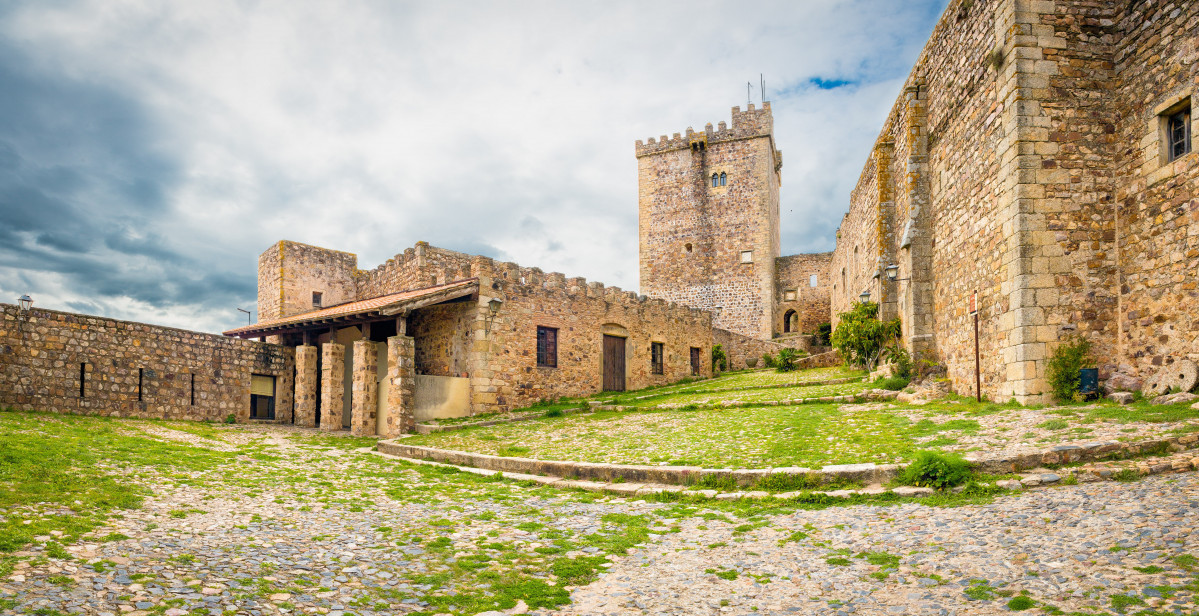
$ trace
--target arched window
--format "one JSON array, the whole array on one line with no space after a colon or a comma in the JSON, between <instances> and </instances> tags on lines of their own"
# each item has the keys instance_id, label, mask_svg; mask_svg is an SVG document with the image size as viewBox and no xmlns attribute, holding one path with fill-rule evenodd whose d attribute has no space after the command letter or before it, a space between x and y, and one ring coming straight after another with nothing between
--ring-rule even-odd
<instances>
[{"instance_id":1,"label":"arched window","mask_svg":"<svg viewBox=\"0 0 1199 616\"><path fill-rule=\"evenodd\" d=\"M784 333L790 333L798 330L798 316L795 310L788 310L784 316Z\"/></svg>"},{"instance_id":2,"label":"arched window","mask_svg":"<svg viewBox=\"0 0 1199 616\"><path fill-rule=\"evenodd\" d=\"M718 187L719 177L716 173L713 173L711 177L711 186L714 187Z\"/></svg>"},{"instance_id":3,"label":"arched window","mask_svg":"<svg viewBox=\"0 0 1199 616\"><path fill-rule=\"evenodd\" d=\"M722 172L719 177L719 185L721 186L725 186L726 184L726 174Z\"/></svg>"}]
</instances>

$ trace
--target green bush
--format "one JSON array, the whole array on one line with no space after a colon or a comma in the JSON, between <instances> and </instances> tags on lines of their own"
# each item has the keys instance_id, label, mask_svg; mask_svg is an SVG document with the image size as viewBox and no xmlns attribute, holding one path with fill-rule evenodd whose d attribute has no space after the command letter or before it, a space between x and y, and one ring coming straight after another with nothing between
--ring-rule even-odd
<instances>
[{"instance_id":1,"label":"green bush","mask_svg":"<svg viewBox=\"0 0 1199 616\"><path fill-rule=\"evenodd\" d=\"M910 383L909 379L897 376L893 376L894 377L880 378L875 380L873 384L876 388L894 391L898 391L904 389Z\"/></svg>"},{"instance_id":2,"label":"green bush","mask_svg":"<svg viewBox=\"0 0 1199 616\"><path fill-rule=\"evenodd\" d=\"M563 417L564 413L562 409L551 409L544 414L544 417L548 418L552 418Z\"/></svg>"},{"instance_id":3,"label":"green bush","mask_svg":"<svg viewBox=\"0 0 1199 616\"><path fill-rule=\"evenodd\" d=\"M711 354L712 366L714 372L727 371L728 367L727 356L721 344L715 344L712 348Z\"/></svg>"},{"instance_id":4,"label":"green bush","mask_svg":"<svg viewBox=\"0 0 1199 616\"><path fill-rule=\"evenodd\" d=\"M930 451L922 451L917 453L915 458L904 470L898 480L901 484L932 488L942 490L965 483L971 479L973 474L969 463L959 455Z\"/></svg>"},{"instance_id":5,"label":"green bush","mask_svg":"<svg viewBox=\"0 0 1199 616\"><path fill-rule=\"evenodd\" d=\"M795 362L800 358L800 354L796 349L790 348L784 348L779 351L777 359L777 372L790 372L797 369Z\"/></svg>"},{"instance_id":6,"label":"green bush","mask_svg":"<svg viewBox=\"0 0 1199 616\"><path fill-rule=\"evenodd\" d=\"M229 424L233 424L237 423L237 419L235 414L230 414L224 419L224 423Z\"/></svg>"},{"instance_id":7,"label":"green bush","mask_svg":"<svg viewBox=\"0 0 1199 616\"><path fill-rule=\"evenodd\" d=\"M777 368L778 366L775 356L769 353L764 353L762 356L763 367L768 368Z\"/></svg>"},{"instance_id":8,"label":"green bush","mask_svg":"<svg viewBox=\"0 0 1199 616\"><path fill-rule=\"evenodd\" d=\"M817 326L815 337L816 338L815 343L822 346L828 346L830 343L830 339L832 332L832 328L831 323L822 323Z\"/></svg>"},{"instance_id":9,"label":"green bush","mask_svg":"<svg viewBox=\"0 0 1199 616\"><path fill-rule=\"evenodd\" d=\"M899 337L901 329L899 318L884 322L878 319L878 304L871 302L860 302L855 304L852 310L839 314L840 321L831 336L831 343L849 363L870 370L874 370L885 349Z\"/></svg>"},{"instance_id":10,"label":"green bush","mask_svg":"<svg viewBox=\"0 0 1199 616\"><path fill-rule=\"evenodd\" d=\"M1090 355L1090 342L1084 337L1074 337L1063 342L1055 348L1047 364L1046 377L1054 396L1058 401L1065 402L1073 401L1080 387L1080 369L1094 367L1094 361Z\"/></svg>"},{"instance_id":11,"label":"green bush","mask_svg":"<svg viewBox=\"0 0 1199 616\"><path fill-rule=\"evenodd\" d=\"M909 380L913 378L915 365L910 353L900 344L896 343L887 350L888 357L895 366L895 371L893 376Z\"/></svg>"}]
</instances>

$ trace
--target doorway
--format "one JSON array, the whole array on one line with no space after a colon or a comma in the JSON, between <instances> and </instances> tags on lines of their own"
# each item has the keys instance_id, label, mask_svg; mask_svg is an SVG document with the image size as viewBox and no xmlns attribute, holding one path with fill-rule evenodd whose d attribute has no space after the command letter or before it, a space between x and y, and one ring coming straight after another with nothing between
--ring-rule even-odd
<instances>
[{"instance_id":1,"label":"doorway","mask_svg":"<svg viewBox=\"0 0 1199 616\"><path fill-rule=\"evenodd\" d=\"M603 339L603 391L625 391L625 373L626 369L625 356L626 339L604 334Z\"/></svg>"}]
</instances>

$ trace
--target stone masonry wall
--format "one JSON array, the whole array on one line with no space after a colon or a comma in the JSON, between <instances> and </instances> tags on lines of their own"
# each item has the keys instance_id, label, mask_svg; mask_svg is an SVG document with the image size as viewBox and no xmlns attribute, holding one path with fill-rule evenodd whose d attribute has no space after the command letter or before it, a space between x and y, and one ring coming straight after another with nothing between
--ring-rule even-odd
<instances>
[{"instance_id":1,"label":"stone masonry wall","mask_svg":"<svg viewBox=\"0 0 1199 616\"><path fill-rule=\"evenodd\" d=\"M775 275L776 303L774 331L779 334L786 331L785 323L788 312L794 310L798 317L798 329L793 331L808 333L815 332L819 324L831 322L830 293L832 282L830 278L830 269L833 252L793 255L777 258L775 262ZM816 287L810 285L812 275L816 276ZM794 293L794 299L787 300L789 291Z\"/></svg>"},{"instance_id":2,"label":"stone masonry wall","mask_svg":"<svg viewBox=\"0 0 1199 616\"><path fill-rule=\"evenodd\" d=\"M469 301L431 306L414 311L409 317L408 332L415 340L416 374L460 377L470 373L470 356L472 341L472 331L477 306Z\"/></svg>"},{"instance_id":3,"label":"stone masonry wall","mask_svg":"<svg viewBox=\"0 0 1199 616\"><path fill-rule=\"evenodd\" d=\"M26 319L20 319L18 307L0 303L0 405L27 410L129 417L218 421L234 414L241 421L249 418L251 373L276 377L275 422L291 422L294 358L292 349L228 337L86 315L34 308ZM81 365L83 369L83 392L80 396Z\"/></svg>"},{"instance_id":4,"label":"stone masonry wall","mask_svg":"<svg viewBox=\"0 0 1199 616\"><path fill-rule=\"evenodd\" d=\"M1199 207L1196 188L1199 177L1199 155L1194 150L1172 162L1167 161L1162 143L1161 115L1189 99L1194 120L1199 89L1199 3L1176 1L1123 3L1114 28L1120 33L1114 54L1115 82L1110 92L1116 111L1114 160L1115 239L1121 277L1114 287L1118 293L1118 369L1143 376L1151 375L1160 366L1184 358L1199 360L1199 312L1195 308L1199 292ZM1105 24L1080 24L1091 31Z\"/></svg>"},{"instance_id":5,"label":"stone masonry wall","mask_svg":"<svg viewBox=\"0 0 1199 616\"><path fill-rule=\"evenodd\" d=\"M510 410L546 399L594 394L602 390L603 358L603 337L605 333L626 337L626 390L670 383L691 375L690 348L699 348L701 377L711 375L712 318L709 313L596 283L555 273L546 274L509 263L500 263L476 256L471 273L479 278L481 290L475 315L472 385L476 413L486 410ZM537 366L536 342L538 325L557 329L557 368ZM664 344L664 373L658 376L651 371L651 342ZM498 296L505 300L496 318L488 317L487 301Z\"/></svg>"},{"instance_id":6,"label":"stone masonry wall","mask_svg":"<svg viewBox=\"0 0 1199 616\"><path fill-rule=\"evenodd\" d=\"M354 277L358 258L353 254L284 240L277 243L260 255L258 267L258 320L263 321L297 314L313 310L312 292L322 292L321 306L328 307L357 299Z\"/></svg>"},{"instance_id":7,"label":"stone masonry wall","mask_svg":"<svg viewBox=\"0 0 1199 616\"><path fill-rule=\"evenodd\" d=\"M728 370L741 370L749 367L746 360L750 358L757 358L756 367L765 367L761 359L764 354L776 355L784 348L792 348L808 352L812 351L811 336L796 336L768 341L753 338L716 327L713 331L713 344L721 344L727 358ZM704 362L710 362L710 356L704 358Z\"/></svg>"},{"instance_id":8,"label":"stone masonry wall","mask_svg":"<svg viewBox=\"0 0 1199 616\"><path fill-rule=\"evenodd\" d=\"M774 260L779 252L778 209L779 175L782 159L773 142L773 123L768 102L760 109L732 109L732 127L707 125L702 133L694 131L637 144L639 194L640 278L643 294L712 311L718 326L768 340L774 332ZM725 174L726 185L712 187L711 175ZM742 263L742 251L752 251L752 263Z\"/></svg>"}]
</instances>

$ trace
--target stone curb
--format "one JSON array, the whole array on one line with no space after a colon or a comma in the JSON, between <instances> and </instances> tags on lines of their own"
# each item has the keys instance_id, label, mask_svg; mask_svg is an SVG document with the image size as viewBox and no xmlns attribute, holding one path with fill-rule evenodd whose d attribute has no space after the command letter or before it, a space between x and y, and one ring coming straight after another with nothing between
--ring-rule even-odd
<instances>
[{"instance_id":1,"label":"stone curb","mask_svg":"<svg viewBox=\"0 0 1199 616\"><path fill-rule=\"evenodd\" d=\"M543 418L547 411L536 411L497 419L475 422L445 425L427 424L415 424L415 432L419 434L425 434L456 431L476 427L491 426L526 421ZM575 408L560 409L564 415L588 412L592 411L594 407L581 405Z\"/></svg>"},{"instance_id":2,"label":"stone curb","mask_svg":"<svg viewBox=\"0 0 1199 616\"><path fill-rule=\"evenodd\" d=\"M502 475L503 479L532 482L561 489L572 489L623 496L645 496L663 493L682 493L714 500L769 499L788 500L803 495L822 495L835 498L846 498L859 495L877 495L889 493L905 497L932 496L936 490L926 487L902 486L886 488L876 483L865 488L827 491L797 491L774 493L759 491L722 492L710 489L691 490L679 485L651 483L613 483L568 479L552 476L484 469L419 459L402 458L411 463L431 466L456 468L460 471L482 476ZM1139 476L1178 472L1199 471L1199 457L1175 455L1170 458L1136 462L1133 467ZM995 486L1012 491L1061 484L1063 479L1060 473L1048 472L1030 474L1020 479L995 481ZM1105 472L1101 469L1078 469L1073 475L1079 484L1113 479L1114 472ZM403 457L365 447L362 451L385 457ZM954 493L962 491L963 487L953 488Z\"/></svg>"},{"instance_id":3,"label":"stone curb","mask_svg":"<svg viewBox=\"0 0 1199 616\"><path fill-rule=\"evenodd\" d=\"M705 409L749 408L767 406L790 406L807 404L865 402L893 400L902 392L895 391L871 389L855 394L781 400L761 401L724 401L717 404L694 404L696 408ZM594 408L612 411L654 410L676 410L692 405L674 404L640 406L630 405L600 405Z\"/></svg>"},{"instance_id":4,"label":"stone curb","mask_svg":"<svg viewBox=\"0 0 1199 616\"><path fill-rule=\"evenodd\" d=\"M671 392L655 393L635 397L632 399L642 400L681 394L705 394L772 389L812 387L841 384L853 382L862 382L864 377L845 377L843 378L831 379L794 383L786 383L767 385L720 388L708 389L683 389Z\"/></svg>"},{"instance_id":5,"label":"stone curb","mask_svg":"<svg viewBox=\"0 0 1199 616\"><path fill-rule=\"evenodd\" d=\"M866 484L885 483L896 477L906 464L877 465L872 463L825 466L819 470L802 467L780 467L768 469L707 469L696 466L671 466L629 465L504 457L465 451L449 450L400 443L395 440L382 440L376 445L379 452L407 459L440 462L456 466L535 476L546 475L608 482L617 481L674 485L693 485L709 477L715 479L731 478L738 486L751 486L768 475L819 476L822 483L843 480L861 481ZM1041 452L1009 457L965 456L977 471L995 474L1007 474L1049 465L1129 458L1157 451L1181 452L1193 449L1199 444L1199 434L1189 434L1168 439L1155 439L1127 444L1110 441L1080 445L1062 445Z\"/></svg>"}]
</instances>

